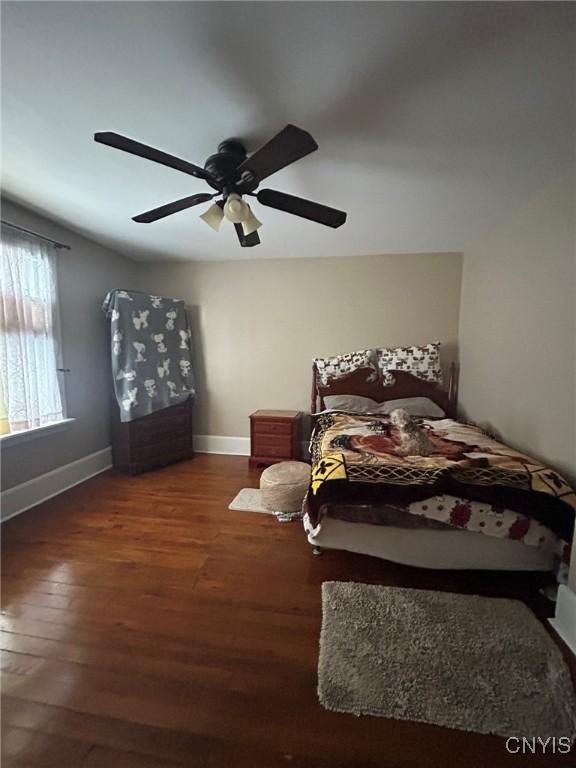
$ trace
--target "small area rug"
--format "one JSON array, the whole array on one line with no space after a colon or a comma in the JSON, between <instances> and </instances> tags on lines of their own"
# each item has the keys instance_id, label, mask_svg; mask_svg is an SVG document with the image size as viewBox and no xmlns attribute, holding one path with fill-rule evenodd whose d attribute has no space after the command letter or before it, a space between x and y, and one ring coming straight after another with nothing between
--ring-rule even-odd
<instances>
[{"instance_id":1,"label":"small area rug","mask_svg":"<svg viewBox=\"0 0 576 768\"><path fill-rule=\"evenodd\" d=\"M336 711L423 722L458 729L509 736L576 737L576 699L569 670L557 646L527 606L515 600L343 582L325 582L322 586L322 620L318 676L318 697L325 708Z\"/></svg>"},{"instance_id":2,"label":"small area rug","mask_svg":"<svg viewBox=\"0 0 576 768\"><path fill-rule=\"evenodd\" d=\"M228 509L234 511L255 512L274 515L274 513L263 506L261 499L261 489L245 488L239 491L239 492L229 506Z\"/></svg>"},{"instance_id":3,"label":"small area rug","mask_svg":"<svg viewBox=\"0 0 576 768\"><path fill-rule=\"evenodd\" d=\"M300 520L302 516L300 512L292 512L288 513L271 511L263 506L261 493L261 489L243 488L237 495L228 507L230 511L254 512L272 515L280 522L292 522L296 520Z\"/></svg>"}]
</instances>

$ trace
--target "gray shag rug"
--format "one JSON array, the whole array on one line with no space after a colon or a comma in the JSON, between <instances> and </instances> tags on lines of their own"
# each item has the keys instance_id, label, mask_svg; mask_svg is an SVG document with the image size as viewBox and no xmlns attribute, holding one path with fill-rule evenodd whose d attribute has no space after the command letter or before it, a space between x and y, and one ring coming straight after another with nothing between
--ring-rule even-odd
<instances>
[{"instance_id":1,"label":"gray shag rug","mask_svg":"<svg viewBox=\"0 0 576 768\"><path fill-rule=\"evenodd\" d=\"M568 736L576 739L576 698L569 671L557 646L537 619L523 603L513 600L345 582L325 582L322 586L322 627L320 641L318 696L324 707L334 711L416 721L465 730L509 736Z\"/></svg>"}]
</instances>

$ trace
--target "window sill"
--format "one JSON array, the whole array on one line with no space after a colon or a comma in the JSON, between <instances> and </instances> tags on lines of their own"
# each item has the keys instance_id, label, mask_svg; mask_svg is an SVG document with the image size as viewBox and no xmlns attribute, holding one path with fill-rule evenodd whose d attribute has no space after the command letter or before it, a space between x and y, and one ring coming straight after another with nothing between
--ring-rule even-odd
<instances>
[{"instance_id":1,"label":"window sill","mask_svg":"<svg viewBox=\"0 0 576 768\"><path fill-rule=\"evenodd\" d=\"M0 435L0 446L11 445L24 442L55 433L68 429L71 424L75 422L75 418L66 418L66 419L39 427L3 435Z\"/></svg>"}]
</instances>

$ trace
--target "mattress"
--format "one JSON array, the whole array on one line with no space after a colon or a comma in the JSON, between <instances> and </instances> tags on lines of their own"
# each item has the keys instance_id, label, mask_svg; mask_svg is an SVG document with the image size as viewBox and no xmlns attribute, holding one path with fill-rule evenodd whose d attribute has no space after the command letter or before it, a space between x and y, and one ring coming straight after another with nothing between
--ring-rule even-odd
<instances>
[{"instance_id":1,"label":"mattress","mask_svg":"<svg viewBox=\"0 0 576 768\"><path fill-rule=\"evenodd\" d=\"M488 537L474 532L463 530L408 529L389 526L347 521L326 517L316 535L308 533L308 541L314 546L329 549L337 549L370 555L401 564L434 569L506 570L511 571L550 571L554 569L554 558L552 554L536 547L528 546L518 541Z\"/></svg>"}]
</instances>

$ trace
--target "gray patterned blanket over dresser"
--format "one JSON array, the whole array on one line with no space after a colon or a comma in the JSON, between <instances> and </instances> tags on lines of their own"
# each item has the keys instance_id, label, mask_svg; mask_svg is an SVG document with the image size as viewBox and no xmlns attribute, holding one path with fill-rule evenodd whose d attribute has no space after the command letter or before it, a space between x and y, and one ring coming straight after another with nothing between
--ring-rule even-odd
<instances>
[{"instance_id":1,"label":"gray patterned blanket over dresser","mask_svg":"<svg viewBox=\"0 0 576 768\"><path fill-rule=\"evenodd\" d=\"M129 421L181 402L195 395L191 353L191 335L183 301L126 290L114 290L109 292L103 304L103 308L110 321L112 370L114 387L122 421Z\"/></svg>"}]
</instances>

